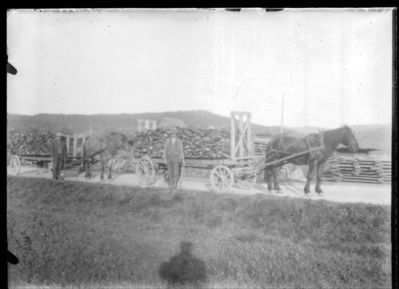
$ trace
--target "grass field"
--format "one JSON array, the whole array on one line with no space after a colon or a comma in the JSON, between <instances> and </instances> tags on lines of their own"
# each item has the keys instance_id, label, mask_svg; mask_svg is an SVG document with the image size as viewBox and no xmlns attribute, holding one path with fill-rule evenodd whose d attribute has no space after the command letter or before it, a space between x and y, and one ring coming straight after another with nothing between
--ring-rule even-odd
<instances>
[{"instance_id":1,"label":"grass field","mask_svg":"<svg viewBox=\"0 0 399 289\"><path fill-rule=\"evenodd\" d=\"M7 204L8 246L21 260L20 264L9 267L10 287L33 285L35 289L48 284L49 288L68 286L78 286L82 288L165 288L157 273L160 264L179 251L179 241L186 240L194 242L194 254L206 262L210 288L391 288L390 206L383 206L360 204L340 204L331 202L281 198L263 195L245 196L188 191L171 196L161 189L147 189L96 184L78 183L17 177L8 177Z\"/></svg>"}]
</instances>

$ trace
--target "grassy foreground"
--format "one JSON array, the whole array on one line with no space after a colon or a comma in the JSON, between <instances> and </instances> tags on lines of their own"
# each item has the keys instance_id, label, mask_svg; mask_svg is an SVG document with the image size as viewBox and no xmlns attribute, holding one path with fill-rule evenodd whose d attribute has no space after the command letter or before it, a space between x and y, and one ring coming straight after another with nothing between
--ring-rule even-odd
<instances>
[{"instance_id":1,"label":"grassy foreground","mask_svg":"<svg viewBox=\"0 0 399 289\"><path fill-rule=\"evenodd\" d=\"M115 186L102 184L77 183L17 177L8 177L7 204L8 246L21 260L20 264L9 267L10 288L29 285L39 288L47 284L48 288L77 286L83 288L165 288L157 273L160 264L179 251L179 241L186 240L194 242L194 254L206 262L209 282L209 288L391 288L390 207L364 204L339 204L330 202L283 198L262 195L244 196L185 191L173 196L169 195L162 189L147 189Z\"/></svg>"}]
</instances>

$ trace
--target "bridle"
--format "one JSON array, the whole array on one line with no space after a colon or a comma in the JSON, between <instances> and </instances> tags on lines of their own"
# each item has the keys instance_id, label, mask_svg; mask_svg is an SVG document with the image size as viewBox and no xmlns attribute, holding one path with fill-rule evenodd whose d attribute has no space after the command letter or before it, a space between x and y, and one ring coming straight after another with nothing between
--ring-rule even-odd
<instances>
[{"instance_id":1,"label":"bridle","mask_svg":"<svg viewBox=\"0 0 399 289\"><path fill-rule=\"evenodd\" d=\"M344 145L348 147L354 152L356 149L356 141L353 136L353 134L352 132L352 136L348 136L347 134L349 130L348 128L344 128L344 129L341 134L341 141Z\"/></svg>"}]
</instances>

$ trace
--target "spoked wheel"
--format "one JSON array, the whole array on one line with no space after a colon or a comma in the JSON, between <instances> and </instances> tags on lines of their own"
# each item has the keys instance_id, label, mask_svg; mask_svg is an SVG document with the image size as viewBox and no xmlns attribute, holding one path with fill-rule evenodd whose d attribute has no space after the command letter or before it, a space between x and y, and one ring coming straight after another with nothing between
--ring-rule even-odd
<instances>
[{"instance_id":1,"label":"spoked wheel","mask_svg":"<svg viewBox=\"0 0 399 289\"><path fill-rule=\"evenodd\" d=\"M7 167L7 173L13 176L17 176L20 173L21 169L21 162L19 156L15 155L13 155L10 157L9 164Z\"/></svg>"},{"instance_id":2,"label":"spoked wheel","mask_svg":"<svg viewBox=\"0 0 399 289\"><path fill-rule=\"evenodd\" d=\"M151 159L147 156L145 156L140 159L136 166L136 174L140 185L146 187L154 183L155 177L155 171L153 163Z\"/></svg>"},{"instance_id":3,"label":"spoked wheel","mask_svg":"<svg viewBox=\"0 0 399 289\"><path fill-rule=\"evenodd\" d=\"M217 191L218 192L225 192L229 190L233 187L234 181L234 175L232 171L226 166L222 165L219 165L212 169L210 176L210 182L213 190Z\"/></svg>"},{"instance_id":4,"label":"spoked wheel","mask_svg":"<svg viewBox=\"0 0 399 289\"><path fill-rule=\"evenodd\" d=\"M249 169L241 174L241 176L237 178L237 186L241 189L251 189L256 184L257 176L257 171L254 169Z\"/></svg>"}]
</instances>

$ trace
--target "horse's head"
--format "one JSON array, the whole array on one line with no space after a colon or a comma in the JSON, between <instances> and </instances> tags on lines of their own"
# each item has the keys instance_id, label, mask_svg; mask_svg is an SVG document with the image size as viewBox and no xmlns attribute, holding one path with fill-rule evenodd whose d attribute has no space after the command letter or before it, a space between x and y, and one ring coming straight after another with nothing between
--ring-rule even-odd
<instances>
[{"instance_id":1,"label":"horse's head","mask_svg":"<svg viewBox=\"0 0 399 289\"><path fill-rule=\"evenodd\" d=\"M123 150L130 152L134 149L134 142L133 144L132 140L128 140L125 142L123 142Z\"/></svg>"},{"instance_id":2,"label":"horse's head","mask_svg":"<svg viewBox=\"0 0 399 289\"><path fill-rule=\"evenodd\" d=\"M130 147L134 147L135 143L135 140L133 139L129 139L127 142L127 143Z\"/></svg>"},{"instance_id":3,"label":"horse's head","mask_svg":"<svg viewBox=\"0 0 399 289\"><path fill-rule=\"evenodd\" d=\"M352 152L355 152L359 150L359 145L357 140L350 127L349 127L345 125L342 129L343 129L342 134L342 138L341 140L342 144L343 144L352 150Z\"/></svg>"}]
</instances>

